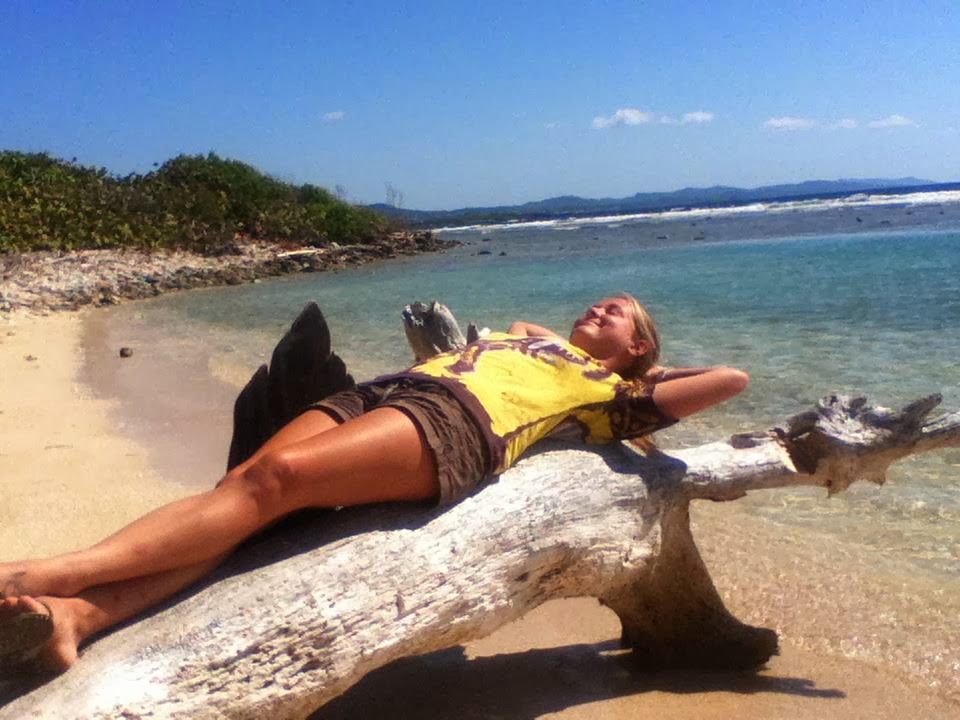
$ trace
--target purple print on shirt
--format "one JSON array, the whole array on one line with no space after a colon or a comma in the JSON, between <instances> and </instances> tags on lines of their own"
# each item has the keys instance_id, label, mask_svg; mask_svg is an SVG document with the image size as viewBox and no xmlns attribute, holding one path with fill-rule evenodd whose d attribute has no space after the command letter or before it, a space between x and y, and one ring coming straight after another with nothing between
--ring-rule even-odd
<instances>
[{"instance_id":1,"label":"purple print on shirt","mask_svg":"<svg viewBox=\"0 0 960 720\"><path fill-rule=\"evenodd\" d=\"M540 337L528 337L490 340L482 339L476 341L457 354L455 361L445 368L455 374L474 373L479 358L486 352L501 350L512 350L556 366L560 360L587 368L583 372L584 376L592 380L599 380L609 377L612 373L587 359L567 349L560 343L552 339Z\"/></svg>"}]
</instances>

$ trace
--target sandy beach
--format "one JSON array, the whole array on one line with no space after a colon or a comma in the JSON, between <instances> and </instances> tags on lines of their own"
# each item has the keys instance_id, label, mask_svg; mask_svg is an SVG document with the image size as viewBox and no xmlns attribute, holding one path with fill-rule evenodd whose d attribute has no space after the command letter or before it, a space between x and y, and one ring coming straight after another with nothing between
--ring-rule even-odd
<instances>
[{"instance_id":1,"label":"sandy beach","mask_svg":"<svg viewBox=\"0 0 960 720\"><path fill-rule=\"evenodd\" d=\"M791 537L783 537L728 505L695 509L696 535L722 595L736 615L749 622L779 629L783 653L757 673L636 673L616 644L620 629L614 616L591 599L551 602L489 637L466 646L402 661L375 672L315 714L316 719L357 717L456 718L790 718L814 716L829 718L956 718L960 713L956 690L922 673L902 673L877 658L897 659L897 646L923 629L924 613L960 611L948 587L906 587L882 567L864 567L861 557L836 556ZM222 467L228 433L230 389L211 376L205 358L178 358L172 349L140 347L132 336L133 357L124 362L114 357L125 328L111 327L109 310L36 317L0 317L0 560L59 553L89 544L158 504L195 491ZM956 662L957 636L922 638L929 648L929 663ZM857 609L874 607L885 601L891 615L879 617Z\"/></svg>"},{"instance_id":2,"label":"sandy beach","mask_svg":"<svg viewBox=\"0 0 960 720\"><path fill-rule=\"evenodd\" d=\"M83 361L83 320L81 314L71 313L40 317L10 316L0 319L0 485L3 501L0 505L0 560L56 554L91 544L153 507L188 493L187 486L162 477L149 462L145 447L120 434L110 415L117 403L94 397L90 388L78 381Z\"/></svg>"}]
</instances>

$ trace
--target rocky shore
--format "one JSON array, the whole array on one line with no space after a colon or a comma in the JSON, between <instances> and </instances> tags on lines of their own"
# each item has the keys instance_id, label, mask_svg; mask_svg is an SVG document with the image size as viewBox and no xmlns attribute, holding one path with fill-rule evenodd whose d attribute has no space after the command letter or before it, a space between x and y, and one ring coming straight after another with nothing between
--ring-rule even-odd
<instances>
[{"instance_id":1,"label":"rocky shore","mask_svg":"<svg viewBox=\"0 0 960 720\"><path fill-rule=\"evenodd\" d=\"M0 254L0 313L23 311L43 314L51 311L74 310L90 305L112 305L128 299L141 299L176 290L251 282L257 279L301 272L314 272L341 269L374 261L447 249L457 243L436 237L428 231L395 233L370 243L359 245L340 245L336 243L316 248L241 239L223 245L203 254L186 251L94 250Z\"/></svg>"}]
</instances>

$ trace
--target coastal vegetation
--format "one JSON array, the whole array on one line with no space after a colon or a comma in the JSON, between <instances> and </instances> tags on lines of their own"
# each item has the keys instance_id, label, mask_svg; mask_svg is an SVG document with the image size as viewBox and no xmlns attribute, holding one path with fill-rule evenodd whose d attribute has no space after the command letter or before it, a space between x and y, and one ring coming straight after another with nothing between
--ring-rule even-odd
<instances>
[{"instance_id":1,"label":"coastal vegetation","mask_svg":"<svg viewBox=\"0 0 960 720\"><path fill-rule=\"evenodd\" d=\"M348 204L321 187L309 184L297 185L278 180L243 162L221 158L217 154L176 156L147 174L113 175L105 169L55 158L45 153L0 151L0 253L40 250L69 250L128 247L141 249L180 248L204 253L216 251L239 236L255 240L287 241L301 245L324 246L332 242L356 244L370 243L397 229L400 222L369 209Z\"/></svg>"}]
</instances>

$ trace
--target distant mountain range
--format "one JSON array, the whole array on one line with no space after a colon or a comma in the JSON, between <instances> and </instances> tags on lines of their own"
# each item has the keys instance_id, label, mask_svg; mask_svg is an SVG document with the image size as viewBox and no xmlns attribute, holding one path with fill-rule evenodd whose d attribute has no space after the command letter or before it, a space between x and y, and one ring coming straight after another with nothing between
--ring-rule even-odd
<instances>
[{"instance_id":1,"label":"distant mountain range","mask_svg":"<svg viewBox=\"0 0 960 720\"><path fill-rule=\"evenodd\" d=\"M802 199L840 197L854 193L895 190L899 192L917 189L934 189L941 186L920 178L905 177L894 179L868 179L814 180L799 183L764 186L750 189L724 186L701 188L685 188L668 192L638 193L628 197L594 199L568 195L510 206L473 207L447 211L412 210L379 203L367 207L389 215L402 218L413 225L427 227L544 219L573 216L588 216L661 211L678 208L731 206L762 201L785 201Z\"/></svg>"}]
</instances>

